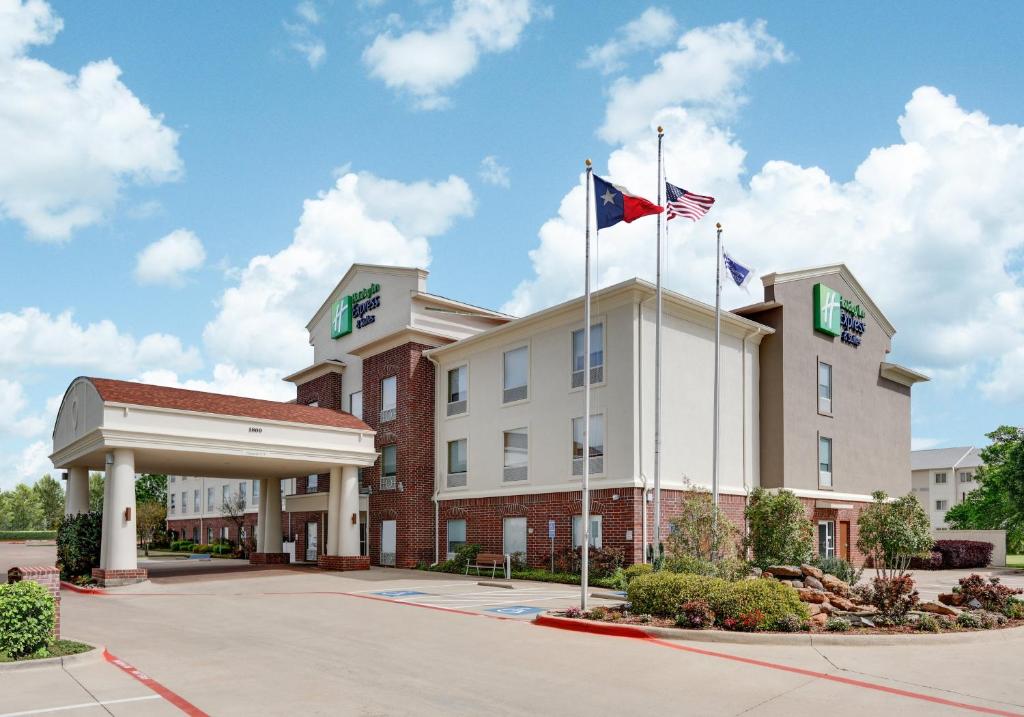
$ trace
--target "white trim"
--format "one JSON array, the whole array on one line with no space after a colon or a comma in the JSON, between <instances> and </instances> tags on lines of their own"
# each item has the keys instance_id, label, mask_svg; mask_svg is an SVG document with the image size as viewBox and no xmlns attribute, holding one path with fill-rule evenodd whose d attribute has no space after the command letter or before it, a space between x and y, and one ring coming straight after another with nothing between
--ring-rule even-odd
<instances>
[{"instance_id":1,"label":"white trim","mask_svg":"<svg viewBox=\"0 0 1024 717\"><path fill-rule=\"evenodd\" d=\"M788 490L793 493L798 497L809 498L821 498L828 499L832 501L850 501L871 503L874 500L871 495L862 494L846 493L824 490L793 488L786 487L781 489L777 488L765 489L771 492L776 492L779 490Z\"/></svg>"}]
</instances>

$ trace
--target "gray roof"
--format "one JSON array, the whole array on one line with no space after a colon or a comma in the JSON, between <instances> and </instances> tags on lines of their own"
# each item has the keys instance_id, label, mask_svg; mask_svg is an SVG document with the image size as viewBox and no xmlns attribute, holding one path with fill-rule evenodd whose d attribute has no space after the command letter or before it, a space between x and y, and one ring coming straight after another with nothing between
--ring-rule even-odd
<instances>
[{"instance_id":1,"label":"gray roof","mask_svg":"<svg viewBox=\"0 0 1024 717\"><path fill-rule=\"evenodd\" d=\"M976 468L983 464L977 448L967 446L957 447L911 451L911 470L928 470L948 468Z\"/></svg>"}]
</instances>

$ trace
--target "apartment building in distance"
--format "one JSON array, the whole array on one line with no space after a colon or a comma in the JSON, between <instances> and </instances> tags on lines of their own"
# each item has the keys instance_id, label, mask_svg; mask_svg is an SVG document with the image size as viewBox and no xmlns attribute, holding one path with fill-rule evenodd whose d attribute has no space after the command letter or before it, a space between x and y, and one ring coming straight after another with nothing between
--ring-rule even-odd
<instances>
[{"instance_id":1,"label":"apartment building in distance","mask_svg":"<svg viewBox=\"0 0 1024 717\"><path fill-rule=\"evenodd\" d=\"M978 470L983 464L979 451L976 447L966 446L911 451L911 477L914 494L928 512L933 529L946 528L945 517L950 508L963 502L968 494L978 487L976 476Z\"/></svg>"}]
</instances>

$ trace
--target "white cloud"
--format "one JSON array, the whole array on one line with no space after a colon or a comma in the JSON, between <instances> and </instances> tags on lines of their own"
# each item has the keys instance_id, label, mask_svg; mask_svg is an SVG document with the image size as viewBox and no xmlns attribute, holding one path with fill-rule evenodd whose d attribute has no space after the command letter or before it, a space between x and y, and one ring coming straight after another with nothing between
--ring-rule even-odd
<instances>
[{"instance_id":1,"label":"white cloud","mask_svg":"<svg viewBox=\"0 0 1024 717\"><path fill-rule=\"evenodd\" d=\"M156 183L179 179L184 168L176 149L178 135L149 110L120 80L121 69L110 59L89 63L75 77L24 54L31 45L51 44L63 25L47 4L38 0L0 0L0 215L21 222L31 235L45 240L67 240L75 229L97 223L115 204L124 183Z\"/></svg>"},{"instance_id":2,"label":"white cloud","mask_svg":"<svg viewBox=\"0 0 1024 717\"><path fill-rule=\"evenodd\" d=\"M708 100L718 96L730 111L742 91L741 76L758 63L740 62L718 80L719 91L692 93L674 106L640 103L614 123L613 137L626 137L597 171L652 199L656 196L656 136L637 130L664 123L666 177L675 184L719 199L709 218L695 225L679 220L670 221L666 257L667 285L708 302L714 298L714 220L724 223L724 241L734 256L764 273L843 261L848 265L899 331L894 340L895 360L921 368L945 385L976 385L988 399L1024 400L1024 288L1014 270L1024 246L1024 127L994 124L984 113L962 109L955 98L929 86L914 91L898 121L901 141L869 152L849 182L835 181L825 170L773 159L748 178L743 147L724 122L729 115ZM541 226L539 244L531 253L535 276L521 283L503 309L519 315L579 294L582 286L584 189L581 182L564 196L557 215ZM630 225L622 224L601 233L595 284L606 285L633 276L654 277L654 222L642 220ZM683 38L703 38L686 50L667 52L679 66L695 63L679 52L714 56L712 39L723 43L729 56L742 46L748 58L757 56L756 46L773 48L769 56L784 57L783 47L759 24L689 31ZM664 78L668 62L663 55L653 73L636 81L646 87L652 77ZM727 286L725 305L749 303L751 298ZM621 109L622 95L613 90L608 105Z\"/></svg>"},{"instance_id":3,"label":"white cloud","mask_svg":"<svg viewBox=\"0 0 1024 717\"><path fill-rule=\"evenodd\" d=\"M318 68L326 58L327 50L324 40L314 32L313 28L320 23L322 18L316 5L310 0L304 0L297 4L294 10L299 20L295 22L284 21L283 25L290 39L291 48L302 55L306 60L312 69Z\"/></svg>"},{"instance_id":4,"label":"white cloud","mask_svg":"<svg viewBox=\"0 0 1024 717\"><path fill-rule=\"evenodd\" d=\"M273 256L255 256L241 272L237 285L225 291L219 302L219 313L204 329L204 340L212 356L245 370L254 367L277 367L282 371L291 371L307 364L310 359L305 323L352 262L363 262L425 267L431 262L428 238L444 233L457 218L473 214L473 196L464 179L454 176L439 182L404 183L377 177L371 174L347 172L338 178L333 188L306 202L291 244Z\"/></svg>"},{"instance_id":5,"label":"white cloud","mask_svg":"<svg viewBox=\"0 0 1024 717\"><path fill-rule=\"evenodd\" d=\"M912 437L911 444L911 450L925 450L938 447L942 442L941 440L936 438Z\"/></svg>"},{"instance_id":6,"label":"white cloud","mask_svg":"<svg viewBox=\"0 0 1024 717\"><path fill-rule=\"evenodd\" d=\"M12 370L53 366L70 367L114 376L132 373L152 367L165 367L180 371L193 371L202 364L198 352L194 347L185 348L177 337L159 333L149 334L139 339L120 331L112 321L104 320L84 326L76 322L70 310L54 316L29 306L18 313L0 313L0 366Z\"/></svg>"},{"instance_id":7,"label":"white cloud","mask_svg":"<svg viewBox=\"0 0 1024 717\"><path fill-rule=\"evenodd\" d=\"M43 440L38 440L24 447L18 457L14 467L13 475L8 474L7 480L0 484L0 489L6 490L12 488L19 483L34 484L44 473L53 473L54 468L48 456L52 447L49 443ZM0 472L0 481L4 475Z\"/></svg>"},{"instance_id":8,"label":"white cloud","mask_svg":"<svg viewBox=\"0 0 1024 717\"><path fill-rule=\"evenodd\" d=\"M656 7L649 7L639 16L618 29L615 36L603 45L588 47L586 58L580 62L580 66L586 68L598 68L604 75L622 70L625 66L625 58L639 51L661 47L671 41L675 36L677 22L669 11Z\"/></svg>"},{"instance_id":9,"label":"white cloud","mask_svg":"<svg viewBox=\"0 0 1024 717\"><path fill-rule=\"evenodd\" d=\"M135 279L142 284L161 284L171 286L181 286L184 282L184 274L202 266L207 256L202 243L194 233L185 229L177 229L148 246L138 254L135 270Z\"/></svg>"},{"instance_id":10,"label":"white cloud","mask_svg":"<svg viewBox=\"0 0 1024 717\"><path fill-rule=\"evenodd\" d=\"M42 414L32 415L24 415L28 402L22 385L16 381L0 378L0 436L6 434L24 437L34 436L44 431L47 426L46 415Z\"/></svg>"},{"instance_id":11,"label":"white cloud","mask_svg":"<svg viewBox=\"0 0 1024 717\"><path fill-rule=\"evenodd\" d=\"M506 188L510 188L509 169L507 166L500 164L496 156L492 155L488 155L482 159L479 170L479 176L485 183Z\"/></svg>"},{"instance_id":12,"label":"white cloud","mask_svg":"<svg viewBox=\"0 0 1024 717\"><path fill-rule=\"evenodd\" d=\"M145 383L202 391L279 401L289 401L295 398L295 385L282 381L283 375L278 369L256 368L241 370L231 364L216 364L211 380L199 379L181 380L176 372L160 369L143 372L136 380Z\"/></svg>"},{"instance_id":13,"label":"white cloud","mask_svg":"<svg viewBox=\"0 0 1024 717\"><path fill-rule=\"evenodd\" d=\"M411 94L417 108L429 110L446 108L451 103L444 93L475 69L481 54L506 52L517 45L523 30L536 13L531 0L454 0L452 14L448 21L426 30L417 29L396 36L388 32L378 35L362 56L372 76L383 81L389 88Z\"/></svg>"}]
</instances>

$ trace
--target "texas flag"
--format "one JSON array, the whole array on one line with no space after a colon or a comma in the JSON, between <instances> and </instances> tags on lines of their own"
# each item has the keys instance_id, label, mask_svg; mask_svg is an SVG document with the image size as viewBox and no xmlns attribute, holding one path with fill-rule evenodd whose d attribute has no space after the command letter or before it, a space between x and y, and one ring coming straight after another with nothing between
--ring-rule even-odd
<instances>
[{"instance_id":1,"label":"texas flag","mask_svg":"<svg viewBox=\"0 0 1024 717\"><path fill-rule=\"evenodd\" d=\"M596 203L597 228L601 229L609 227L623 221L629 223L640 217L664 212L664 208L641 197L635 196L623 187L611 183L593 174Z\"/></svg>"}]
</instances>

